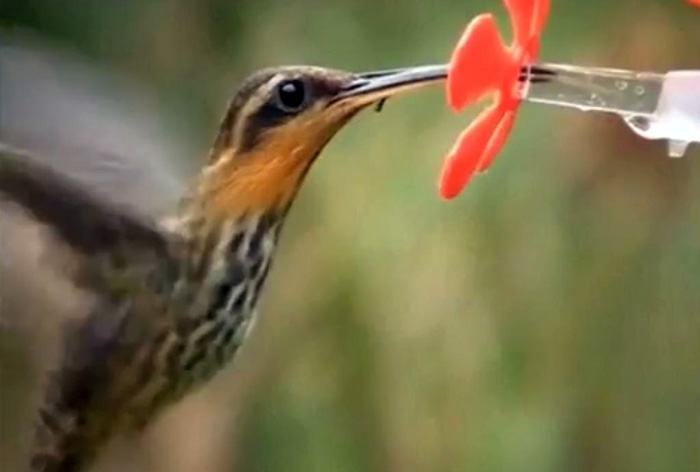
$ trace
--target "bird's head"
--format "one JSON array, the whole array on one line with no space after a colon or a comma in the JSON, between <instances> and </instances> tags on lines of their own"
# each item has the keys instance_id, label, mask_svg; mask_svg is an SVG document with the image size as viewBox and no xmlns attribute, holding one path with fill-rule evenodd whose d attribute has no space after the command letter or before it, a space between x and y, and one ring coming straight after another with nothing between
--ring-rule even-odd
<instances>
[{"instance_id":1,"label":"bird's head","mask_svg":"<svg viewBox=\"0 0 700 472\"><path fill-rule=\"evenodd\" d=\"M259 213L286 209L295 195L308 169L325 145L356 113L367 106L402 92L445 79L446 71L443 66L432 66L359 74L322 68L301 66L267 69L254 74L245 81L231 102L209 156L209 162L202 177L198 191L207 202L207 211L215 218L250 212Z\"/></svg>"}]
</instances>

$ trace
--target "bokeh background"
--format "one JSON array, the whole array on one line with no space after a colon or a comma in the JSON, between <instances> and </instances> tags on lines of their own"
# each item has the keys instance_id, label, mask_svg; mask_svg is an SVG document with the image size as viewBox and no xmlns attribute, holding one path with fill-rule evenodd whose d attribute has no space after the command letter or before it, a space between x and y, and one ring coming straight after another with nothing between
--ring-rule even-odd
<instances>
[{"instance_id":1,"label":"bokeh background","mask_svg":"<svg viewBox=\"0 0 700 472\"><path fill-rule=\"evenodd\" d=\"M700 148L695 145L683 159L668 159L664 145L637 138L616 118L525 104L506 148L488 173L475 179L460 197L449 203L439 200L435 184L442 158L454 138L477 110L456 116L447 110L440 88L388 102L381 114L366 112L339 134L314 168L292 212L262 303L258 325L232 366L196 394L170 410L143 435L116 443L95 469L159 472L389 471L548 471L681 472L698 470L700 414ZM314 1L3 0L0 4L1 140L38 152L73 156L84 166L91 156L127 156L135 168L133 184L146 166L162 183L138 182L138 190L114 193L149 207L166 207L173 195L169 176L190 176L204 158L227 101L241 79L256 68L278 64L307 63L360 71L444 61L470 17L493 9L506 31L506 14L498 1ZM554 0L541 54L548 61L651 70L700 67L700 12L681 0ZM19 470L26 449L32 407L41 375L54 356L46 348L61 323L55 309L38 309L44 296L61 300L61 284L39 283L19 245L6 243L2 285L13 294L0 307L0 470Z\"/></svg>"}]
</instances>

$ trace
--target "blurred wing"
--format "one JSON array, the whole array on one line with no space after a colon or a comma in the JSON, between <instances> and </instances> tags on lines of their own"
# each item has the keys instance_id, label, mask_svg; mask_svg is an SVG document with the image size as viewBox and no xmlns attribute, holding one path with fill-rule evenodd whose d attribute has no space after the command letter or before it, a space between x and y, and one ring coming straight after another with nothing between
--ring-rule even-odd
<instances>
[{"instance_id":1,"label":"blurred wing","mask_svg":"<svg viewBox=\"0 0 700 472\"><path fill-rule=\"evenodd\" d=\"M0 36L0 143L28 151L50 167L78 181L107 200L137 208L147 214L159 213L172 207L182 193L185 173L182 169L189 153L185 143L179 142L176 134L165 132L164 114L149 99L147 94L128 82L68 55L25 46L27 42L17 43Z\"/></svg>"},{"instance_id":2,"label":"blurred wing","mask_svg":"<svg viewBox=\"0 0 700 472\"><path fill-rule=\"evenodd\" d=\"M25 151L33 158L30 165L5 164L5 186L14 187L14 199L36 199L32 202L23 202L35 216L63 231L62 237L77 245L94 244L101 239L100 230L116 236L117 227L136 229L134 224L94 219L103 203L112 208L128 208L131 219L149 220L172 209L184 190L185 161L190 150L172 133L164 132L163 113L148 99L148 95L134 85L71 55L40 47L34 42L1 34L0 42L0 144ZM43 232L38 232L27 218L10 215L6 207L0 209L0 325L45 325L61 315L43 307L56 307L70 297L56 274L46 270L35 260L48 252L69 259L72 255ZM50 197L60 192L57 188L39 186L23 196L18 192L18 185L39 184L39 175L32 181L29 174L35 169L46 182L58 182L47 175L54 172L77 184L94 198L51 202ZM95 203L91 212L76 201ZM46 304L34 305L44 295L48 298ZM9 311L8 306L28 308Z\"/></svg>"},{"instance_id":3,"label":"blurred wing","mask_svg":"<svg viewBox=\"0 0 700 472\"><path fill-rule=\"evenodd\" d=\"M70 268L53 267L57 276L74 282L75 288L88 295L80 309L81 323L64 323L68 337L57 369L51 377L44 407L40 411L35 444L32 454L32 470L41 471L56 470L77 471L81 463L88 460L102 440L105 429L119 423L118 419L93 418L94 404L109 399L115 385L119 385L111 368L122 359L130 357L141 344L137 335L153 333L156 327L169 320L163 318L165 293L160 293L175 261L170 252L172 236L162 232L155 224L115 204L103 201L76 183L45 166L32 161L31 156L0 150L0 203L4 200L20 208L34 220L49 228L52 235L70 249L74 260ZM37 294L42 293L43 286L35 278L30 283Z\"/></svg>"},{"instance_id":4,"label":"blurred wing","mask_svg":"<svg viewBox=\"0 0 700 472\"><path fill-rule=\"evenodd\" d=\"M158 216L172 209L184 190L184 176L189 174L186 157L193 154L185 135L165 132L163 113L148 100L148 95L127 82L72 56L38 47L33 43L8 37L3 33L0 37L0 142L12 148L26 150L26 155L5 151L0 153L3 192L0 196L0 342L5 349L1 355L17 359L31 359L35 375L25 374L26 379L42 379L46 373L59 369L64 333L69 321L85 321L94 307L93 298L70 277L85 264L79 254L106 250L127 240L131 246L138 246L147 254L162 250L162 237L151 222ZM18 436L29 437L35 420L37 396L28 396L24 405L14 404L2 410L3 414L12 414L13 424L24 425ZM119 317L103 311L92 314L101 317L100 332L91 337L94 345L80 348L84 352L105 347L120 324ZM21 450L15 460L25 462Z\"/></svg>"},{"instance_id":5,"label":"blurred wing","mask_svg":"<svg viewBox=\"0 0 700 472\"><path fill-rule=\"evenodd\" d=\"M102 201L80 186L46 166L33 162L29 156L17 154L0 147L0 199L4 198L19 206L39 222L47 225L60 240L68 245L78 254L88 257L96 256L100 252L116 251L119 246L138 247L166 255L168 250L166 238L154 223L129 212L126 208L121 208L114 204Z\"/></svg>"}]
</instances>

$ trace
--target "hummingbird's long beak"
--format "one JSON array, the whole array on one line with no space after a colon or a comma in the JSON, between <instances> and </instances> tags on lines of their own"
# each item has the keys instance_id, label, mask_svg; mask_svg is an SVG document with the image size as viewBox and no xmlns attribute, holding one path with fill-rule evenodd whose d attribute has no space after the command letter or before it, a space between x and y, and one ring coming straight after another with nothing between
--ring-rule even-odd
<instances>
[{"instance_id":1,"label":"hummingbird's long beak","mask_svg":"<svg viewBox=\"0 0 700 472\"><path fill-rule=\"evenodd\" d=\"M348 104L354 107L364 106L390 97L400 93L431 84L444 81L447 77L447 65L432 65L383 71L372 72L359 74L343 88L331 102L331 104L339 103Z\"/></svg>"}]
</instances>

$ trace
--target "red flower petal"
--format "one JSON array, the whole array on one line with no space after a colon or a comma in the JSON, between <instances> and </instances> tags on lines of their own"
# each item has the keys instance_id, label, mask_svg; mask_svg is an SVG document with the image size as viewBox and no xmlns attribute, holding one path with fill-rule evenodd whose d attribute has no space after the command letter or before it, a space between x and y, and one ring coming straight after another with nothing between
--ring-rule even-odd
<instances>
[{"instance_id":1,"label":"red flower petal","mask_svg":"<svg viewBox=\"0 0 700 472\"><path fill-rule=\"evenodd\" d=\"M550 6L550 0L504 0L510 16L511 24L513 31L513 39L512 44L523 47L528 44L534 36L539 36L548 15Z\"/></svg>"},{"instance_id":2,"label":"red flower petal","mask_svg":"<svg viewBox=\"0 0 700 472\"><path fill-rule=\"evenodd\" d=\"M511 110L505 112L501 120L495 129L478 165L477 170L481 172L485 171L491 164L496 155L500 152L506 140L513 125L515 116L515 111L509 111Z\"/></svg>"},{"instance_id":3,"label":"red flower petal","mask_svg":"<svg viewBox=\"0 0 700 472\"><path fill-rule=\"evenodd\" d=\"M543 29L550 10L550 0L540 0L536 1L531 31L531 36L539 38L540 35Z\"/></svg>"},{"instance_id":4,"label":"red flower petal","mask_svg":"<svg viewBox=\"0 0 700 472\"><path fill-rule=\"evenodd\" d=\"M489 13L477 17L469 24L452 55L447 83L447 100L451 107L457 111L479 99L483 95L495 89L500 83L509 68L513 68L513 61L508 51L504 46L493 17Z\"/></svg>"},{"instance_id":5,"label":"red flower petal","mask_svg":"<svg viewBox=\"0 0 700 472\"><path fill-rule=\"evenodd\" d=\"M532 34L533 21L537 0L503 0L509 13L513 35L512 45L523 45L528 42Z\"/></svg>"},{"instance_id":6,"label":"red flower petal","mask_svg":"<svg viewBox=\"0 0 700 472\"><path fill-rule=\"evenodd\" d=\"M503 118L503 110L494 104L481 112L468 128L461 133L445 161L440 180L440 193L443 198L450 199L458 195L468 182L473 174L477 169L496 129Z\"/></svg>"},{"instance_id":7,"label":"red flower petal","mask_svg":"<svg viewBox=\"0 0 700 472\"><path fill-rule=\"evenodd\" d=\"M441 177L440 192L444 198L452 198L460 192L475 172L487 169L503 146L513 125L515 114L520 102L518 75L522 66L535 60L539 49L539 35L549 13L550 0L504 0L509 13L513 30L513 40L511 46L506 48L496 27L492 16L488 14L480 15L469 24L452 55L447 82L447 101L456 112L489 92L497 92L497 101L481 113L477 118L459 137L446 160Z\"/></svg>"}]
</instances>

